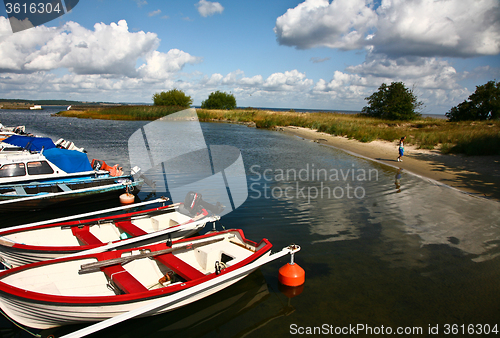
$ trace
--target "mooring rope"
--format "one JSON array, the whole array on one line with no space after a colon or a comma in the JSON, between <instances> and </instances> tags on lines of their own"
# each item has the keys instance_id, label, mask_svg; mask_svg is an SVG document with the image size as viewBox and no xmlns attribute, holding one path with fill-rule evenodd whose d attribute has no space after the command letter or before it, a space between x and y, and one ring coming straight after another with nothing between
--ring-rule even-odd
<instances>
[{"instance_id":1,"label":"mooring rope","mask_svg":"<svg viewBox=\"0 0 500 338\"><path fill-rule=\"evenodd\" d=\"M27 329L22 326L21 326L9 317L0 309L0 313L8 320L16 326L21 329L32 335L32 336L41 338L42 336L40 334L36 334L31 332Z\"/></svg>"}]
</instances>

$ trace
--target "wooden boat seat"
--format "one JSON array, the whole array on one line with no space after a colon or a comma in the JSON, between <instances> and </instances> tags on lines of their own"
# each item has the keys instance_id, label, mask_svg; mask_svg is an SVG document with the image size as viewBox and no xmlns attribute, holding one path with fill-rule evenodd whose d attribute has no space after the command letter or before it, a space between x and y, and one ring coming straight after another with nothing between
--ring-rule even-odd
<instances>
[{"instance_id":1,"label":"wooden boat seat","mask_svg":"<svg viewBox=\"0 0 500 338\"><path fill-rule=\"evenodd\" d=\"M90 230L89 226L83 226L83 228L80 228L76 226L71 228L73 235L86 245L97 245L104 244L103 242L98 239L95 235L90 232Z\"/></svg>"},{"instance_id":2,"label":"wooden boat seat","mask_svg":"<svg viewBox=\"0 0 500 338\"><path fill-rule=\"evenodd\" d=\"M171 253L163 254L162 255L154 256L154 259L158 261L164 265L172 270L187 281L203 277L206 276L202 272L198 270L182 260L178 258Z\"/></svg>"},{"instance_id":3,"label":"wooden boat seat","mask_svg":"<svg viewBox=\"0 0 500 338\"><path fill-rule=\"evenodd\" d=\"M141 283L119 264L111 266L102 268L102 270L113 282L119 289L126 293L131 293L144 292L149 290Z\"/></svg>"},{"instance_id":4,"label":"wooden boat seat","mask_svg":"<svg viewBox=\"0 0 500 338\"><path fill-rule=\"evenodd\" d=\"M147 234L147 232L133 224L131 221L121 221L115 223L116 226L124 231L130 235L135 237Z\"/></svg>"}]
</instances>

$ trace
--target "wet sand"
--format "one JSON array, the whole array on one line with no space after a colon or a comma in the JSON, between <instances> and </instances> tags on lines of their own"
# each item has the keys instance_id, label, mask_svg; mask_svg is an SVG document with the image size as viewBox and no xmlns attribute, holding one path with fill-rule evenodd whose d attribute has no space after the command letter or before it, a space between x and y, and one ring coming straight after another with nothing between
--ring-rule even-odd
<instances>
[{"instance_id":1,"label":"wet sand","mask_svg":"<svg viewBox=\"0 0 500 338\"><path fill-rule=\"evenodd\" d=\"M417 149L415 146L405 145L405 155L402 162L397 162L398 152L398 142L375 141L364 143L343 137L328 134L305 128L288 126L275 128L281 132L299 137L309 141L332 146L350 153L386 164L398 168L402 168L406 171L451 187L475 196L484 197L500 201L500 156L479 156L445 155L436 150Z\"/></svg>"}]
</instances>

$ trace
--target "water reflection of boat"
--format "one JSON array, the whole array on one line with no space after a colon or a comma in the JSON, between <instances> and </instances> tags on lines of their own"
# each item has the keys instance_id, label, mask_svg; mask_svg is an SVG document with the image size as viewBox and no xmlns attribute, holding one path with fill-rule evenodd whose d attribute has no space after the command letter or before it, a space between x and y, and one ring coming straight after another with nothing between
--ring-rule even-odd
<instances>
[{"instance_id":1,"label":"water reflection of boat","mask_svg":"<svg viewBox=\"0 0 500 338\"><path fill-rule=\"evenodd\" d=\"M171 247L159 244L137 248L51 260L22 266L0 273L0 306L9 317L21 324L29 327L43 329L71 324L100 321L154 305L155 307L142 316L149 316L173 310L208 296L237 282L265 263L289 253L292 249L284 249L279 253L270 255L271 244L265 238L258 244L246 239L241 230L229 230L173 242ZM161 305L156 308L156 304L161 300Z\"/></svg>"}]
</instances>

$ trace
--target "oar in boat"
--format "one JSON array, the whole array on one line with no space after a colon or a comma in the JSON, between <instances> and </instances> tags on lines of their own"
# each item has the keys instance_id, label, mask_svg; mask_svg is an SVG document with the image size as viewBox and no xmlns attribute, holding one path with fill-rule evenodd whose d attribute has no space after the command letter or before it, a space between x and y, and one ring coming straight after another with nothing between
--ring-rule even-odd
<instances>
[{"instance_id":1,"label":"oar in boat","mask_svg":"<svg viewBox=\"0 0 500 338\"><path fill-rule=\"evenodd\" d=\"M100 271L100 268L109 266L117 264L124 264L134 260L139 259L156 256L173 252L181 250L198 248L199 247L215 243L221 241L225 239L225 237L221 237L223 238L214 239L198 243L191 243L184 245L172 248L143 253L138 254L124 257L120 257L81 265L81 269L77 272L80 274L83 274Z\"/></svg>"},{"instance_id":2,"label":"oar in boat","mask_svg":"<svg viewBox=\"0 0 500 338\"><path fill-rule=\"evenodd\" d=\"M134 237L100 246L95 248L77 252L63 257L65 258L82 255L88 254L92 254L102 252L122 246L131 244L139 241L143 241L153 237L162 236L169 233L177 231L181 231L183 228L191 225L191 220L185 222L175 226L159 231L153 232L143 235ZM212 216L207 219L207 222L215 222L221 218L218 216ZM193 218L192 221L195 222L199 220L205 216L201 214Z\"/></svg>"},{"instance_id":3,"label":"oar in boat","mask_svg":"<svg viewBox=\"0 0 500 338\"><path fill-rule=\"evenodd\" d=\"M170 305L201 293L208 289L216 287L233 278L237 278L248 273L253 270L265 264L288 254L295 253L301 249L297 246L292 246L281 249L282 250L260 260L255 261L239 269L220 275L215 278L169 296L167 296L147 305L97 323L59 338L75 338L83 337L116 324L162 307L166 307Z\"/></svg>"},{"instance_id":4,"label":"oar in boat","mask_svg":"<svg viewBox=\"0 0 500 338\"><path fill-rule=\"evenodd\" d=\"M157 208L156 210L144 211L143 212L139 211L137 215L131 216L116 215L116 217L103 218L99 219L85 220L81 220L74 224L68 225L62 225L61 228L64 229L69 229L73 227L80 227L84 225L92 226L96 225L100 225L104 222L116 222L126 220L137 220L143 218L151 217L169 212L175 211L174 209L180 205L179 203L168 205L168 208L161 209Z\"/></svg>"}]
</instances>

